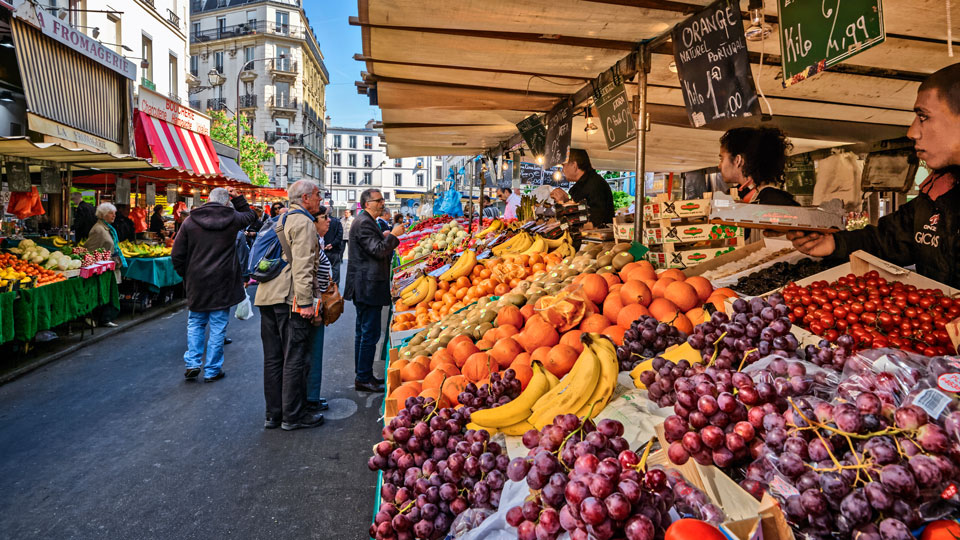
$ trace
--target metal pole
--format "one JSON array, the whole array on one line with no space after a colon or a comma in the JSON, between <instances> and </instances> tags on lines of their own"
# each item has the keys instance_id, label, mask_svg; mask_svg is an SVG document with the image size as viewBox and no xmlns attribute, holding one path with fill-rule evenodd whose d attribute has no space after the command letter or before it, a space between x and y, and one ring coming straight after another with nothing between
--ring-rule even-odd
<instances>
[{"instance_id":1,"label":"metal pole","mask_svg":"<svg viewBox=\"0 0 960 540\"><path fill-rule=\"evenodd\" d=\"M637 119L637 143L635 189L635 228L634 241L640 243L643 237L643 204L645 200L644 189L646 141L647 124L646 120L647 114L647 71L649 67L648 56L648 48L646 44L640 44L637 55L638 88L639 108Z\"/></svg>"},{"instance_id":2,"label":"metal pole","mask_svg":"<svg viewBox=\"0 0 960 540\"><path fill-rule=\"evenodd\" d=\"M237 138L236 139L236 144L238 152L237 164L240 165L242 162L242 158L240 150L241 144L241 127L239 95L240 74L243 72L243 68L246 67L246 63L241 69L237 76L236 87L235 118Z\"/></svg>"}]
</instances>

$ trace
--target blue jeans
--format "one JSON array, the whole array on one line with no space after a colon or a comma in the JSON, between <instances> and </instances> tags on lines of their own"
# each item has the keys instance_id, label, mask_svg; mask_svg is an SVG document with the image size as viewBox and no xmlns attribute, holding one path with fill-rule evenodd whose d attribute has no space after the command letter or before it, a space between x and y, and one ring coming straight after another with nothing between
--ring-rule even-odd
<instances>
[{"instance_id":1,"label":"blue jeans","mask_svg":"<svg viewBox=\"0 0 960 540\"><path fill-rule=\"evenodd\" d=\"M367 383L371 382L375 379L372 368L376 351L376 346L380 338L381 330L381 315L383 306L378 306L355 302L356 313L355 360L355 377L356 381Z\"/></svg>"},{"instance_id":2,"label":"blue jeans","mask_svg":"<svg viewBox=\"0 0 960 540\"><path fill-rule=\"evenodd\" d=\"M319 401L322 377L323 348L324 344L324 324L319 326L315 326L311 337L310 366L307 383L307 401L315 402Z\"/></svg>"},{"instance_id":3,"label":"blue jeans","mask_svg":"<svg viewBox=\"0 0 960 540\"><path fill-rule=\"evenodd\" d=\"M210 330L209 338L206 342L207 362L205 369L205 377L213 377L219 373L224 359L223 354L224 340L226 336L226 328L229 321L229 309L204 312L188 311L187 333L188 347L184 355L184 359L187 369L200 368L203 364L206 328L209 322Z\"/></svg>"}]
</instances>

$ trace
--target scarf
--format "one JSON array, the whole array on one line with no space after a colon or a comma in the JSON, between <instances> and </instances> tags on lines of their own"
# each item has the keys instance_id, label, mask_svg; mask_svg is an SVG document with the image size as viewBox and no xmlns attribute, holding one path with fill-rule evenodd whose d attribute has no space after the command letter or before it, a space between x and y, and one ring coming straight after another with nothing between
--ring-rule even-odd
<instances>
[{"instance_id":1,"label":"scarf","mask_svg":"<svg viewBox=\"0 0 960 540\"><path fill-rule=\"evenodd\" d=\"M110 233L113 243L113 252L111 255L119 258L121 266L125 269L128 265L127 262L119 246L119 242L118 235L114 227L109 222L103 221Z\"/></svg>"}]
</instances>

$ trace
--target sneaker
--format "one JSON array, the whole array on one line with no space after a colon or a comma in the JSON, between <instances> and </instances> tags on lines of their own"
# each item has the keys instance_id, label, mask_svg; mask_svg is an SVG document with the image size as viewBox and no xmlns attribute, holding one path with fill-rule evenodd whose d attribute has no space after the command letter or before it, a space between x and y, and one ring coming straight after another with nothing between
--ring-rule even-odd
<instances>
[{"instance_id":1,"label":"sneaker","mask_svg":"<svg viewBox=\"0 0 960 540\"><path fill-rule=\"evenodd\" d=\"M368 382L360 381L355 381L355 388L357 391L368 392L384 392L384 385L383 381L375 378L373 380Z\"/></svg>"},{"instance_id":2,"label":"sneaker","mask_svg":"<svg viewBox=\"0 0 960 540\"><path fill-rule=\"evenodd\" d=\"M201 368L190 368L185 371L184 375L185 379L196 381L201 371Z\"/></svg>"},{"instance_id":3,"label":"sneaker","mask_svg":"<svg viewBox=\"0 0 960 540\"><path fill-rule=\"evenodd\" d=\"M215 375L211 377L204 377L204 382L207 383L215 382L216 381L224 378L226 373L222 370Z\"/></svg>"},{"instance_id":4,"label":"sneaker","mask_svg":"<svg viewBox=\"0 0 960 540\"><path fill-rule=\"evenodd\" d=\"M281 427L282 429L287 431L317 427L324 423L324 419L323 415L318 413L312 414L303 414L300 420L293 422L282 422Z\"/></svg>"},{"instance_id":5,"label":"sneaker","mask_svg":"<svg viewBox=\"0 0 960 540\"><path fill-rule=\"evenodd\" d=\"M109 322L104 323L105 328L106 327L115 328L119 325L111 321Z\"/></svg>"},{"instance_id":6,"label":"sneaker","mask_svg":"<svg viewBox=\"0 0 960 540\"><path fill-rule=\"evenodd\" d=\"M224 340L224 345L228 345L233 343L233 341L231 338L227 337Z\"/></svg>"},{"instance_id":7,"label":"sneaker","mask_svg":"<svg viewBox=\"0 0 960 540\"><path fill-rule=\"evenodd\" d=\"M279 419L268 416L265 420L264 427L266 429L275 429L281 426L281 422Z\"/></svg>"},{"instance_id":8,"label":"sneaker","mask_svg":"<svg viewBox=\"0 0 960 540\"><path fill-rule=\"evenodd\" d=\"M321 399L317 401L306 401L306 410L309 412L317 412L324 411L330 409L325 399Z\"/></svg>"}]
</instances>

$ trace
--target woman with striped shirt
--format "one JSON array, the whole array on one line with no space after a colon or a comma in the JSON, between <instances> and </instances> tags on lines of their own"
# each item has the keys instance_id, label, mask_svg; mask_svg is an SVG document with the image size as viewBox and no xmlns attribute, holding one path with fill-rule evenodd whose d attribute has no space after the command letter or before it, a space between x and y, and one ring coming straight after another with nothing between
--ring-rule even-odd
<instances>
[{"instance_id":1,"label":"woman with striped shirt","mask_svg":"<svg viewBox=\"0 0 960 540\"><path fill-rule=\"evenodd\" d=\"M314 320L314 332L311 344L311 361L307 384L307 412L314 412L326 410L328 406L325 399L320 398L320 392L322 376L323 347L324 343L324 325L320 317ZM327 207L321 205L315 223L319 245L318 256L316 261L317 269L317 277L314 287L314 297L319 298L321 293L326 291L332 279L332 266L324 250L324 236L328 231L330 223L330 217L327 211Z\"/></svg>"}]
</instances>

